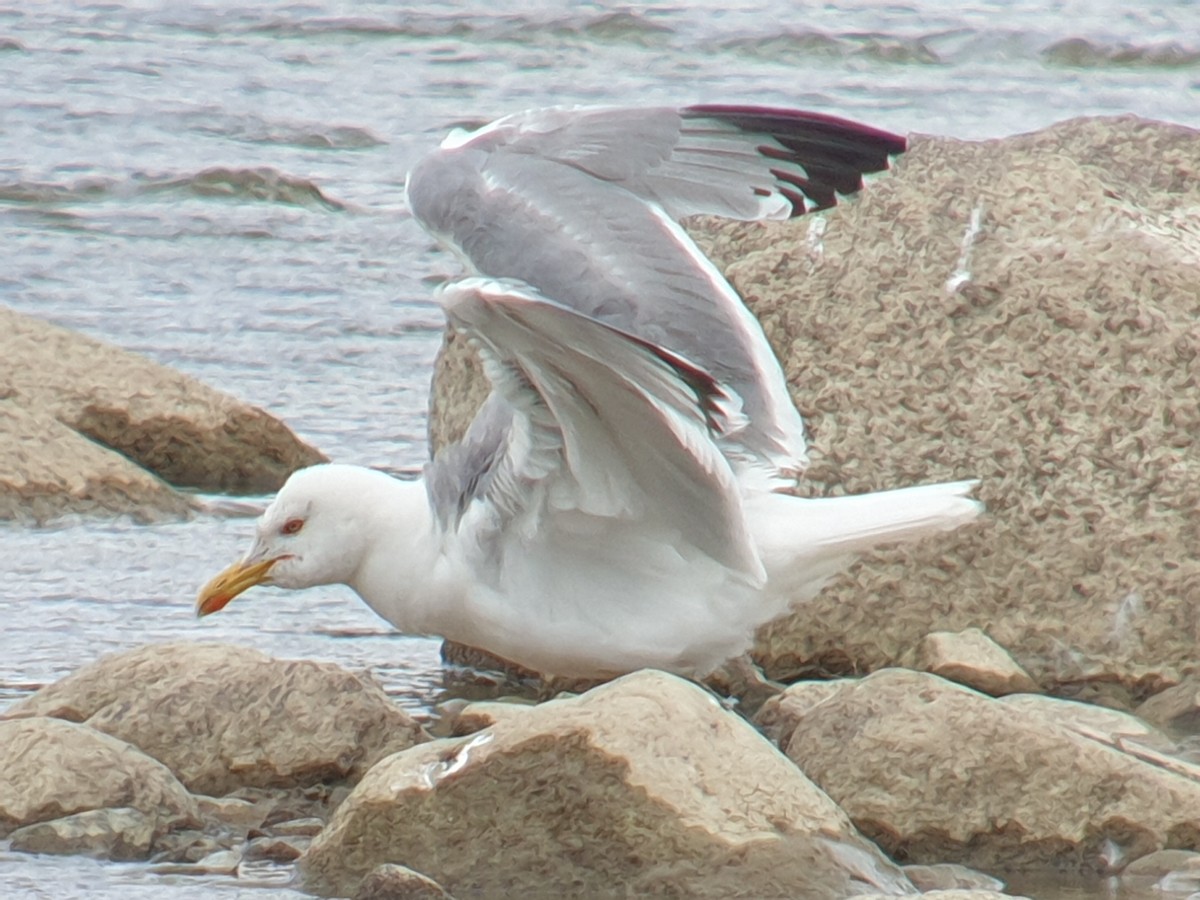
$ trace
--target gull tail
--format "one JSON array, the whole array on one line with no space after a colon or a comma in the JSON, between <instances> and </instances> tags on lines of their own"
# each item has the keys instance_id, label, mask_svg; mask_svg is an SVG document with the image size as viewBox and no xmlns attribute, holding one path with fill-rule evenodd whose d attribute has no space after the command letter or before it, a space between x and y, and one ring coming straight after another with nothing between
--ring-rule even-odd
<instances>
[{"instance_id":1,"label":"gull tail","mask_svg":"<svg viewBox=\"0 0 1200 900\"><path fill-rule=\"evenodd\" d=\"M829 578L848 565L856 555L876 547L914 540L934 533L954 530L976 519L984 510L983 504L969 496L978 484L977 480L925 485L866 494L824 498L802 498L779 494L762 495L747 502L772 595L792 603L812 597Z\"/></svg>"}]
</instances>

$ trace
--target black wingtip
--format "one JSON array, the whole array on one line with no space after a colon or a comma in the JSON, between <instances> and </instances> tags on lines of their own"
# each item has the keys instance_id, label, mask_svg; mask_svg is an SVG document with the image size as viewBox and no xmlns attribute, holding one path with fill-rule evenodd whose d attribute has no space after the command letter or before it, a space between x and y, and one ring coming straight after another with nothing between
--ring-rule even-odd
<instances>
[{"instance_id":1,"label":"black wingtip","mask_svg":"<svg viewBox=\"0 0 1200 900\"><path fill-rule=\"evenodd\" d=\"M806 174L803 178L782 170L773 172L786 186L779 191L793 202L792 216L836 205L837 195L851 195L862 188L864 175L888 169L891 158L907 150L907 138L865 124L818 112L745 105L704 104L687 107L682 112L684 118L708 118L730 125L747 134L758 134L772 138L778 146L764 145L758 149L764 156L800 165Z\"/></svg>"}]
</instances>

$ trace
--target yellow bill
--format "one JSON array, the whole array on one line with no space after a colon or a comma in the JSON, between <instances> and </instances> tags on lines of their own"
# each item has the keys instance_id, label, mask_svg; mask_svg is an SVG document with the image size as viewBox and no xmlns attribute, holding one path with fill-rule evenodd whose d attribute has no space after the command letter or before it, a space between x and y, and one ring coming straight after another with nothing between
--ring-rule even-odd
<instances>
[{"instance_id":1,"label":"yellow bill","mask_svg":"<svg viewBox=\"0 0 1200 900\"><path fill-rule=\"evenodd\" d=\"M262 583L268 579L271 567L276 563L278 559L269 559L248 564L238 561L211 579L199 592L196 603L196 615L202 617L221 610L235 597L249 588Z\"/></svg>"}]
</instances>

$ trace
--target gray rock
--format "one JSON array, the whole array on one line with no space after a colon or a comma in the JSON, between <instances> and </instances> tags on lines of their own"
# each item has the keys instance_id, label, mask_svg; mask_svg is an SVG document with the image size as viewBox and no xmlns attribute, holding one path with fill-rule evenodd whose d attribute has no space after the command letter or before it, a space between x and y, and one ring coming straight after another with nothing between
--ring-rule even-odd
<instances>
[{"instance_id":1,"label":"gray rock","mask_svg":"<svg viewBox=\"0 0 1200 900\"><path fill-rule=\"evenodd\" d=\"M317 817L304 817L277 822L271 826L271 830L277 835L284 836L314 836L320 832L324 826L324 821Z\"/></svg>"},{"instance_id":2,"label":"gray rock","mask_svg":"<svg viewBox=\"0 0 1200 900\"><path fill-rule=\"evenodd\" d=\"M104 657L15 705L9 716L42 715L87 722L90 727L130 742L169 767L193 791L220 796L241 787L284 787L358 778L380 758L427 738L418 724L391 701L376 683L328 663L277 660L249 648L210 644L179 643L152 645Z\"/></svg>"},{"instance_id":3,"label":"gray rock","mask_svg":"<svg viewBox=\"0 0 1200 900\"><path fill-rule=\"evenodd\" d=\"M376 868L364 878L352 896L352 900L454 900L436 881L405 867L394 864L384 864Z\"/></svg>"},{"instance_id":4,"label":"gray rock","mask_svg":"<svg viewBox=\"0 0 1200 900\"><path fill-rule=\"evenodd\" d=\"M83 725L56 719L42 717L0 721L0 838L17 828L91 810L131 808L149 818L156 833L199 824L198 808L194 799L166 767L125 742Z\"/></svg>"},{"instance_id":5,"label":"gray rock","mask_svg":"<svg viewBox=\"0 0 1200 900\"><path fill-rule=\"evenodd\" d=\"M95 512L180 514L192 505L167 484L217 491L258 493L277 489L293 470L325 459L270 415L143 357L39 320L0 307L0 505L0 518L44 519L64 512Z\"/></svg>"},{"instance_id":6,"label":"gray rock","mask_svg":"<svg viewBox=\"0 0 1200 900\"><path fill-rule=\"evenodd\" d=\"M189 863L161 863L150 866L150 871L160 875L183 875L196 876L219 875L236 875L242 860L242 853L236 850L222 849L207 855L195 862Z\"/></svg>"},{"instance_id":7,"label":"gray rock","mask_svg":"<svg viewBox=\"0 0 1200 900\"><path fill-rule=\"evenodd\" d=\"M802 716L786 748L787 754L848 813L862 831L890 853L918 863L958 862L988 871L1025 870L1048 866L1085 871L1104 870L1106 857L1118 865L1169 845L1200 850L1200 782L1061 727L1041 712L1029 712L931 675L895 669L881 671L844 687Z\"/></svg>"},{"instance_id":8,"label":"gray rock","mask_svg":"<svg viewBox=\"0 0 1200 900\"><path fill-rule=\"evenodd\" d=\"M696 685L660 672L639 672L574 698L550 701L471 736L423 744L379 762L360 782L299 862L307 887L320 893L348 893L378 865L399 859L431 877L451 893L490 896L622 896L672 893L697 897L799 896L840 899L857 889L912 890L902 872L859 836L840 809L744 721Z\"/></svg>"},{"instance_id":9,"label":"gray rock","mask_svg":"<svg viewBox=\"0 0 1200 900\"><path fill-rule=\"evenodd\" d=\"M155 819L134 808L107 808L91 810L18 828L9 835L12 849L25 852L51 854L75 854L120 861L136 860L148 858L153 844L156 826Z\"/></svg>"},{"instance_id":10,"label":"gray rock","mask_svg":"<svg viewBox=\"0 0 1200 900\"><path fill-rule=\"evenodd\" d=\"M962 865L947 863L941 864L904 866L904 872L913 884L924 893L939 891L967 891L1004 892L1005 884L1002 880Z\"/></svg>"}]
</instances>

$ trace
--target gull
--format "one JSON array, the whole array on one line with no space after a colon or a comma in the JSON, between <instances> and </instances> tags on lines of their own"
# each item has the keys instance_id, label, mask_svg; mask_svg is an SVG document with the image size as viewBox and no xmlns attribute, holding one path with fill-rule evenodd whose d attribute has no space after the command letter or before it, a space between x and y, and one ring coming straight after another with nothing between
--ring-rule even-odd
<instances>
[{"instance_id":1,"label":"gull","mask_svg":"<svg viewBox=\"0 0 1200 900\"><path fill-rule=\"evenodd\" d=\"M650 666L700 678L751 648L755 629L805 601L864 550L959 527L980 515L971 480L812 500L786 492L806 463L803 423L761 328L731 287L677 223L681 217L706 213L747 220L783 218L831 205L904 148L903 138L859 124L813 113L752 107L694 106L681 109L553 108L511 115L470 133L454 133L409 175L407 191L412 212L430 232L459 255L469 273L437 291L449 324L477 348L493 390L460 441L442 449L417 480L400 480L370 469L331 463L294 472L262 516L250 551L200 590L196 612L206 616L258 583L293 589L344 583L399 631L453 639L550 676L602 678Z\"/></svg>"}]
</instances>

